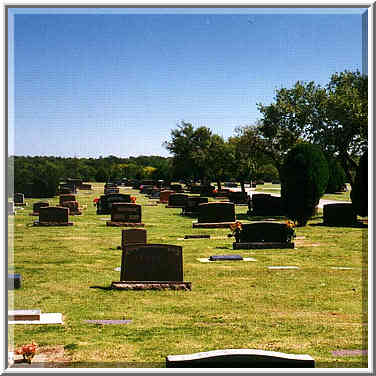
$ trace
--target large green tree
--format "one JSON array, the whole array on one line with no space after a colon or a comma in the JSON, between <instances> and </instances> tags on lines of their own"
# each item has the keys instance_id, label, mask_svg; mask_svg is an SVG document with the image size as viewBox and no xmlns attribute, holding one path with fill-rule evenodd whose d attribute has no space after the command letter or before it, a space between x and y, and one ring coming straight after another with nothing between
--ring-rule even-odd
<instances>
[{"instance_id":1,"label":"large green tree","mask_svg":"<svg viewBox=\"0 0 376 376\"><path fill-rule=\"evenodd\" d=\"M353 72L346 71L334 74L326 87L322 87L312 82L298 82L290 89L284 88L277 90L274 102L268 106L257 104L262 117L258 128L265 140L265 150L274 160L278 169L282 164L287 152L299 141L308 141L319 145L325 153L335 156L339 159L350 184L353 185L354 179L353 172L356 168L359 155L367 149L368 91L368 78L357 71Z\"/></svg>"}]
</instances>

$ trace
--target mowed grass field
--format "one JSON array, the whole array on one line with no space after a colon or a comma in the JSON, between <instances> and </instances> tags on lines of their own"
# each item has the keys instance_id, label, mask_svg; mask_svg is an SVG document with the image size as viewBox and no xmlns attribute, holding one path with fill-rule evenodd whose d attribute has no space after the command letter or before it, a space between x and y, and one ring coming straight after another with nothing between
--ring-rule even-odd
<instances>
[{"instance_id":1,"label":"mowed grass field","mask_svg":"<svg viewBox=\"0 0 376 376\"><path fill-rule=\"evenodd\" d=\"M142 207L142 219L146 226L148 242L179 245L183 247L184 280L192 282L192 291L120 291L103 289L120 279L120 272L113 270L121 265L121 251L117 249L121 242L121 228L105 226L109 215L97 215L92 199L103 194L103 184L92 183L94 190L90 192L80 191L76 196L78 203L84 207L82 216L70 216L72 227L39 227L30 225L39 218L30 216L33 203L41 199L26 199L28 205L9 218L9 271L22 274L22 289L8 292L9 309L40 309L42 313L59 312L63 314L64 325L9 325L9 350L35 340L41 350L57 348L63 349L64 367L133 367L142 368L165 367L165 356L231 348L242 348L266 350L297 354L308 354L316 360L316 367L366 367L365 358L360 355L333 355L333 352L345 350L366 350L366 324L363 312L367 312L366 284L367 262L367 229L358 227L339 228L322 226L322 211L303 228L296 228L296 249L268 250L233 250L229 229L192 229L192 222L196 219L180 216L181 209L168 209L163 205ZM254 257L256 262L223 262L201 263L197 259L216 254L240 254L244 257ZM83 320L128 319L133 321L127 325L105 325L87 324ZM121 187L120 193L130 193L137 197L137 203L143 205L154 201L129 188ZM244 224L253 219L246 216L247 206L236 206L236 214ZM182 239L187 234L211 234L213 239ZM299 266L298 270L270 270L267 266ZM58 205L58 197L48 200L51 205ZM343 201L346 193L334 196ZM336 269L332 267L348 267L353 269Z\"/></svg>"}]
</instances>

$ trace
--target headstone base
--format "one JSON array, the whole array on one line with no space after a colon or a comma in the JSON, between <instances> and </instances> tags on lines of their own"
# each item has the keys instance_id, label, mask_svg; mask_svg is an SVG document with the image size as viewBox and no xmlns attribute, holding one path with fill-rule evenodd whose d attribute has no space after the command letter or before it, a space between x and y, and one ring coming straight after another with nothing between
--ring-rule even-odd
<instances>
[{"instance_id":1,"label":"headstone base","mask_svg":"<svg viewBox=\"0 0 376 376\"><path fill-rule=\"evenodd\" d=\"M290 243L286 242L287 243L275 242L254 242L240 243L234 242L233 245L233 249L285 249L294 249L294 243Z\"/></svg>"},{"instance_id":2,"label":"headstone base","mask_svg":"<svg viewBox=\"0 0 376 376\"><path fill-rule=\"evenodd\" d=\"M181 208L182 210L183 206L179 205L178 206L172 205L167 205L164 207L169 208Z\"/></svg>"},{"instance_id":3,"label":"headstone base","mask_svg":"<svg viewBox=\"0 0 376 376\"><path fill-rule=\"evenodd\" d=\"M71 226L75 223L71 222L44 222L36 221L32 224L35 226Z\"/></svg>"},{"instance_id":4,"label":"headstone base","mask_svg":"<svg viewBox=\"0 0 376 376\"><path fill-rule=\"evenodd\" d=\"M14 206L27 206L27 205L26 201L25 203L14 203Z\"/></svg>"},{"instance_id":5,"label":"headstone base","mask_svg":"<svg viewBox=\"0 0 376 376\"><path fill-rule=\"evenodd\" d=\"M231 225L233 225L237 222L227 222L209 223L203 223L195 222L192 224L193 228L227 228Z\"/></svg>"},{"instance_id":6,"label":"headstone base","mask_svg":"<svg viewBox=\"0 0 376 376\"><path fill-rule=\"evenodd\" d=\"M39 212L33 212L28 215L32 216L39 216Z\"/></svg>"},{"instance_id":7,"label":"headstone base","mask_svg":"<svg viewBox=\"0 0 376 376\"><path fill-rule=\"evenodd\" d=\"M124 222L120 222L108 221L106 222L107 226L120 227L144 227L145 225L144 223L140 223Z\"/></svg>"},{"instance_id":8,"label":"headstone base","mask_svg":"<svg viewBox=\"0 0 376 376\"><path fill-rule=\"evenodd\" d=\"M191 282L167 281L120 281L118 282L112 282L111 287L117 290L184 290L186 291L191 290Z\"/></svg>"}]
</instances>

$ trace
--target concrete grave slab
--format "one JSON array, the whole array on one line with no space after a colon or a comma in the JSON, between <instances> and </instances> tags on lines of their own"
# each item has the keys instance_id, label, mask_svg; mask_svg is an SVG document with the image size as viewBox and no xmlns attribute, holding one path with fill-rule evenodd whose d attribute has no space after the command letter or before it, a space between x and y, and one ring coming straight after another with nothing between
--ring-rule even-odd
<instances>
[{"instance_id":1,"label":"concrete grave slab","mask_svg":"<svg viewBox=\"0 0 376 376\"><path fill-rule=\"evenodd\" d=\"M12 320L8 320L8 324L63 324L62 314L60 313L41 313L40 316L40 320L22 320L18 321Z\"/></svg>"},{"instance_id":2,"label":"concrete grave slab","mask_svg":"<svg viewBox=\"0 0 376 376\"><path fill-rule=\"evenodd\" d=\"M208 258L197 258L196 260L200 261L198 262L207 263L218 263L218 261L213 261ZM243 257L243 260L240 261L248 262L257 261L256 259L247 257Z\"/></svg>"}]
</instances>

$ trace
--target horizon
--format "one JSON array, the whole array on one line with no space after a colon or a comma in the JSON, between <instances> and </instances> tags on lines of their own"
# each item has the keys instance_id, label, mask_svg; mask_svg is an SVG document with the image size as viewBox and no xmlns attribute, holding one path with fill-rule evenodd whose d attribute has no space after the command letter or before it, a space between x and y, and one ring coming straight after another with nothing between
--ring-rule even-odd
<instances>
[{"instance_id":1,"label":"horizon","mask_svg":"<svg viewBox=\"0 0 376 376\"><path fill-rule=\"evenodd\" d=\"M191 123L194 127L205 126L226 139L233 135L236 127L254 124L261 117L255 103L271 104L276 90L283 87L290 88L297 81L312 81L324 87L333 73L347 70L362 70L362 14L367 8L267 9L254 8L222 9L90 9L84 8L30 9L26 8L9 9L9 128L9 153L17 156L79 158L157 156L172 157L161 144L170 139L170 131L183 121Z\"/></svg>"}]
</instances>

